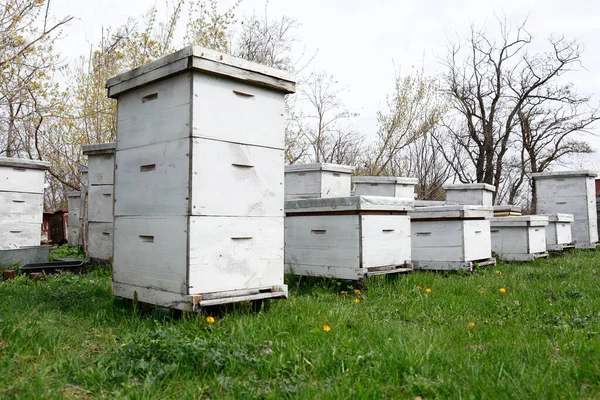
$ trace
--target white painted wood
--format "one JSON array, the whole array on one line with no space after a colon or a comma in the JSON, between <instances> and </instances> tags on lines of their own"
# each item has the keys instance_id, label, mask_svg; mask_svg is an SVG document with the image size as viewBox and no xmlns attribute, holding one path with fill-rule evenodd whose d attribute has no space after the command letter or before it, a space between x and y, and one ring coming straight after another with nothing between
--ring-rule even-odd
<instances>
[{"instance_id":1,"label":"white painted wood","mask_svg":"<svg viewBox=\"0 0 600 400\"><path fill-rule=\"evenodd\" d=\"M113 277L114 282L151 288L157 291L166 291L187 295L188 216L152 217L123 217L117 216L115 219Z\"/></svg>"},{"instance_id":2,"label":"white painted wood","mask_svg":"<svg viewBox=\"0 0 600 400\"><path fill-rule=\"evenodd\" d=\"M114 154L100 154L96 155L88 155L88 176L90 185L113 185L114 169L114 162L115 164Z\"/></svg>"},{"instance_id":3,"label":"white painted wood","mask_svg":"<svg viewBox=\"0 0 600 400\"><path fill-rule=\"evenodd\" d=\"M283 176L284 154L282 150L203 139L193 139L192 180L192 215L227 216L258 216L283 217Z\"/></svg>"},{"instance_id":4,"label":"white painted wood","mask_svg":"<svg viewBox=\"0 0 600 400\"><path fill-rule=\"evenodd\" d=\"M439 218L448 219L460 219L475 218L479 219L492 217L493 211L491 207L472 205L436 205L434 206L428 206L416 208L415 210L408 212L412 220L418 220L441 219Z\"/></svg>"},{"instance_id":5,"label":"white painted wood","mask_svg":"<svg viewBox=\"0 0 600 400\"><path fill-rule=\"evenodd\" d=\"M493 206L494 215L495 217L512 216L521 216L522 214L521 208L517 206L509 205L500 205L496 206Z\"/></svg>"},{"instance_id":6,"label":"white painted wood","mask_svg":"<svg viewBox=\"0 0 600 400\"><path fill-rule=\"evenodd\" d=\"M189 244L189 293L198 293L283 285L283 217L190 217Z\"/></svg>"},{"instance_id":7,"label":"white painted wood","mask_svg":"<svg viewBox=\"0 0 600 400\"><path fill-rule=\"evenodd\" d=\"M361 268L367 268L385 266L396 266L411 263L411 233L410 218L406 215L364 215L360 217L362 226L361 232L362 250L362 259Z\"/></svg>"},{"instance_id":8,"label":"white painted wood","mask_svg":"<svg viewBox=\"0 0 600 400\"><path fill-rule=\"evenodd\" d=\"M444 220L436 220L436 218L419 220L411 220L412 242L412 258L416 267L431 264L430 269L437 265L443 265L445 269L453 269L453 265L458 269L464 269L464 262L472 262L491 258L491 242L489 224L489 220L484 219L474 220L452 219Z\"/></svg>"},{"instance_id":9,"label":"white painted wood","mask_svg":"<svg viewBox=\"0 0 600 400\"><path fill-rule=\"evenodd\" d=\"M193 79L193 115L194 121L193 136L254 145L280 149L284 149L285 116L285 105L282 93L272 90L214 75L194 74Z\"/></svg>"},{"instance_id":10,"label":"white painted wood","mask_svg":"<svg viewBox=\"0 0 600 400\"><path fill-rule=\"evenodd\" d=\"M29 222L41 224L42 222L43 210L43 194L39 193L0 192L0 221L5 223L16 222Z\"/></svg>"},{"instance_id":11,"label":"white painted wood","mask_svg":"<svg viewBox=\"0 0 600 400\"><path fill-rule=\"evenodd\" d=\"M149 216L188 215L189 209L188 201L189 195L190 162L189 158L190 148L190 141L186 139L185 139L124 150L118 150L116 154L115 189L115 204L114 208L115 216Z\"/></svg>"},{"instance_id":12,"label":"white painted wood","mask_svg":"<svg viewBox=\"0 0 600 400\"><path fill-rule=\"evenodd\" d=\"M67 229L67 239L70 246L75 247L79 245L80 241L80 226L76 226L76 227L69 225Z\"/></svg>"},{"instance_id":13,"label":"white painted wood","mask_svg":"<svg viewBox=\"0 0 600 400\"><path fill-rule=\"evenodd\" d=\"M113 223L113 185L105 185L93 186L93 185L89 187L88 202L88 222L100 222Z\"/></svg>"},{"instance_id":14,"label":"white painted wood","mask_svg":"<svg viewBox=\"0 0 600 400\"><path fill-rule=\"evenodd\" d=\"M412 205L413 201L409 199L402 198L371 196L351 196L349 197L321 198L289 200L285 201L284 209L287 215L312 213L319 212L361 211L378 211L400 213L404 214L409 210L413 209Z\"/></svg>"},{"instance_id":15,"label":"white painted wood","mask_svg":"<svg viewBox=\"0 0 600 400\"><path fill-rule=\"evenodd\" d=\"M548 216L534 216L508 217L496 217L491 219L492 250L501 258L509 261L528 260L547 255L546 238L546 227L548 224Z\"/></svg>"},{"instance_id":16,"label":"white painted wood","mask_svg":"<svg viewBox=\"0 0 600 400\"><path fill-rule=\"evenodd\" d=\"M113 257L113 233L114 235L113 223L99 222L92 222L90 221L88 225L88 257L92 259L104 261L112 261Z\"/></svg>"},{"instance_id":17,"label":"white painted wood","mask_svg":"<svg viewBox=\"0 0 600 400\"><path fill-rule=\"evenodd\" d=\"M354 168L349 166L332 164L301 164L299 165L285 166L285 200L313 198L347 197L351 195L351 187L352 183L351 178Z\"/></svg>"},{"instance_id":18,"label":"white painted wood","mask_svg":"<svg viewBox=\"0 0 600 400\"><path fill-rule=\"evenodd\" d=\"M80 192L67 192L68 208L68 216L69 214L68 226L72 227L79 228L81 223L81 212L82 208Z\"/></svg>"},{"instance_id":19,"label":"white painted wood","mask_svg":"<svg viewBox=\"0 0 600 400\"><path fill-rule=\"evenodd\" d=\"M117 150L123 150L135 147L144 146L186 138L191 135L191 73L187 73L174 76L166 80L154 82L118 96L118 107Z\"/></svg>"},{"instance_id":20,"label":"white painted wood","mask_svg":"<svg viewBox=\"0 0 600 400\"><path fill-rule=\"evenodd\" d=\"M397 177L356 176L352 177L353 191L353 195L358 196L362 195L400 197L407 198L414 198L414 187L418 182L417 178Z\"/></svg>"},{"instance_id":21,"label":"white painted wood","mask_svg":"<svg viewBox=\"0 0 600 400\"><path fill-rule=\"evenodd\" d=\"M24 167L19 165L13 166L0 166L0 191L5 191L25 193L44 193L44 181L45 171L41 169L33 169Z\"/></svg>"},{"instance_id":22,"label":"white painted wood","mask_svg":"<svg viewBox=\"0 0 600 400\"><path fill-rule=\"evenodd\" d=\"M536 188L537 211L544 214L561 213L569 213L574 215L574 220L572 224L572 237L577 247L588 247L598 241L596 200L595 193L595 173L588 171L568 171L552 173L533 174Z\"/></svg>"},{"instance_id":23,"label":"white painted wood","mask_svg":"<svg viewBox=\"0 0 600 400\"><path fill-rule=\"evenodd\" d=\"M12 249L29 246L40 246L41 240L41 224L37 222L0 221L0 250L8 249Z\"/></svg>"},{"instance_id":24,"label":"white painted wood","mask_svg":"<svg viewBox=\"0 0 600 400\"><path fill-rule=\"evenodd\" d=\"M446 201L459 204L468 205L482 205L491 207L493 204L493 195L495 191L495 187L484 183L478 183L476 184L460 184L444 185L445 195L446 193Z\"/></svg>"}]
</instances>

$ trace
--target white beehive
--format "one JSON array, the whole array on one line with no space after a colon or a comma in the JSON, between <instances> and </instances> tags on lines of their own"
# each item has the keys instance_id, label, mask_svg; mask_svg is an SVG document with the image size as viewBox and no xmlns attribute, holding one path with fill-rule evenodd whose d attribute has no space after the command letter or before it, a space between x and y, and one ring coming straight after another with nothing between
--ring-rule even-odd
<instances>
[{"instance_id":1,"label":"white beehive","mask_svg":"<svg viewBox=\"0 0 600 400\"><path fill-rule=\"evenodd\" d=\"M103 143L83 146L83 154L88 157L88 182L87 223L87 252L90 259L101 261L111 261L113 257L113 196L114 188L113 184L116 143Z\"/></svg>"},{"instance_id":2,"label":"white beehive","mask_svg":"<svg viewBox=\"0 0 600 400\"><path fill-rule=\"evenodd\" d=\"M560 251L574 247L572 236L571 224L573 223L574 219L573 214L550 214L547 215L549 223L546 227L546 238L547 250L556 251Z\"/></svg>"},{"instance_id":3,"label":"white beehive","mask_svg":"<svg viewBox=\"0 0 600 400\"><path fill-rule=\"evenodd\" d=\"M412 244L412 258L415 269L446 270L472 270L475 265L487 265L496 264L491 254L490 224L488 218L492 217L492 208L483 206L449 205L417 208L409 213L411 220Z\"/></svg>"},{"instance_id":4,"label":"white beehive","mask_svg":"<svg viewBox=\"0 0 600 400\"><path fill-rule=\"evenodd\" d=\"M285 200L313 198L321 198L346 197L351 195L351 178L354 171L354 167L344 165L319 163L320 164L307 164L289 165L285 167Z\"/></svg>"},{"instance_id":5,"label":"white beehive","mask_svg":"<svg viewBox=\"0 0 600 400\"><path fill-rule=\"evenodd\" d=\"M546 242L546 227L548 224L548 217L540 215L496 217L491 219L492 250L502 259L510 261L527 261L542 257L548 257Z\"/></svg>"},{"instance_id":6,"label":"white beehive","mask_svg":"<svg viewBox=\"0 0 600 400\"><path fill-rule=\"evenodd\" d=\"M37 246L41 245L41 228L43 216L44 188L44 180L45 172L49 167L49 163L40 161L0 157L0 250Z\"/></svg>"},{"instance_id":7,"label":"white beehive","mask_svg":"<svg viewBox=\"0 0 600 400\"><path fill-rule=\"evenodd\" d=\"M522 211L520 207L512 205L499 205L493 207L494 215L495 217L516 216L520 216L522 215Z\"/></svg>"},{"instance_id":8,"label":"white beehive","mask_svg":"<svg viewBox=\"0 0 600 400\"><path fill-rule=\"evenodd\" d=\"M595 173L591 171L566 171L562 172L548 172L532 174L536 190L537 214L569 213L573 215L572 232L573 240L577 248L595 248L598 241L597 218L595 190Z\"/></svg>"},{"instance_id":9,"label":"white beehive","mask_svg":"<svg viewBox=\"0 0 600 400\"><path fill-rule=\"evenodd\" d=\"M323 276L341 279L358 280L373 275L407 272L411 270L411 251L410 220L406 212L413 208L412 199L386 197L355 196L351 197L289 200L285 202L285 261L287 271L300 276Z\"/></svg>"},{"instance_id":10,"label":"white beehive","mask_svg":"<svg viewBox=\"0 0 600 400\"><path fill-rule=\"evenodd\" d=\"M67 192L68 210L68 230L67 237L68 243L72 246L78 246L81 241L80 237L82 204L81 199L81 193L78 191Z\"/></svg>"},{"instance_id":11,"label":"white beehive","mask_svg":"<svg viewBox=\"0 0 600 400\"><path fill-rule=\"evenodd\" d=\"M354 176L352 179L352 183L354 187L353 194L356 196L381 196L396 197L414 199L415 192L414 189L418 183L418 179L405 177L391 177L369 176Z\"/></svg>"},{"instance_id":12,"label":"white beehive","mask_svg":"<svg viewBox=\"0 0 600 400\"><path fill-rule=\"evenodd\" d=\"M491 185L483 183L474 183L472 184L456 184L444 185L443 188L446 194L446 201L453 203L464 205L482 205L491 207L493 204L493 195L496 189Z\"/></svg>"},{"instance_id":13,"label":"white beehive","mask_svg":"<svg viewBox=\"0 0 600 400\"><path fill-rule=\"evenodd\" d=\"M109 96L118 100L117 139L114 190L114 236L113 291L114 295L168 307L190 310L209 305L248 300L287 297L287 287L283 282L283 237L285 94L295 92L294 79L287 73L198 47L188 47L180 51L111 79L107 83Z\"/></svg>"}]
</instances>

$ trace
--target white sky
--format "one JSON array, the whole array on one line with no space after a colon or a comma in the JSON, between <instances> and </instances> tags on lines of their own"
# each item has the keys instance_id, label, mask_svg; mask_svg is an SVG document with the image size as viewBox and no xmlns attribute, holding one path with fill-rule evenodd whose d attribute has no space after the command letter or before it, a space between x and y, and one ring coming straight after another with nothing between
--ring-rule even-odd
<instances>
[{"instance_id":1,"label":"white sky","mask_svg":"<svg viewBox=\"0 0 600 400\"><path fill-rule=\"evenodd\" d=\"M296 18L301 24L300 36L309 52L319 50L309 69L326 70L349 89L342 98L349 110L361 114L354 124L357 129L368 134L376 131L376 113L393 88L394 64L404 73L410 73L412 69L424 66L426 75L441 73L440 59L445 57L448 38L465 37L471 24L488 26L490 32L497 33L496 15L505 15L509 21L519 22L528 17L527 29L540 41L552 35L575 39L585 46L583 57L584 69L570 74L569 80L575 84L580 93L593 94L596 100L600 99L600 4L590 0L509 0L495 2L484 0L423 0L419 1L383 0L306 0L300 1L270 0L268 10L272 19L285 15ZM100 38L103 25L116 27L126 22L129 17L137 18L156 3L159 9L164 9L164 0L52 0L53 14L58 16L69 14L77 18L64 31L65 37L58 46L63 56L70 60L89 52L90 45ZM588 169L600 169L600 138L591 137L589 141L598 152L576 163ZM243 0L237 15L263 14L265 0ZM232 0L220 0L222 10L232 4Z\"/></svg>"}]
</instances>

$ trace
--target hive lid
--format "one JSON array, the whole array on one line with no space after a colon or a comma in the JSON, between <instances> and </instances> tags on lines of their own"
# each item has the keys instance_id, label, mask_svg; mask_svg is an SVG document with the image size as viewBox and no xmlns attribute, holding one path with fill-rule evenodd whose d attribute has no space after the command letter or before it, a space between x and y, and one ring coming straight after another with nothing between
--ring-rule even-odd
<instances>
[{"instance_id":1,"label":"hive lid","mask_svg":"<svg viewBox=\"0 0 600 400\"><path fill-rule=\"evenodd\" d=\"M596 172L589 170L579 170L577 171L558 171L552 172L532 173L531 176L536 179L558 178L563 177L579 177L577 176L586 177L595 177L597 176Z\"/></svg>"},{"instance_id":2,"label":"hive lid","mask_svg":"<svg viewBox=\"0 0 600 400\"><path fill-rule=\"evenodd\" d=\"M116 147L116 143L112 142L110 143L92 144L83 146L82 150L84 155L105 155L114 154Z\"/></svg>"},{"instance_id":3,"label":"hive lid","mask_svg":"<svg viewBox=\"0 0 600 400\"><path fill-rule=\"evenodd\" d=\"M290 73L239 58L223 53L197 46L188 46L176 52L144 65L108 79L106 85L109 97L116 98L119 94L132 89L169 76L189 70L201 71L216 75L225 76L258 85L264 86L287 93L293 93L297 90L294 76Z\"/></svg>"},{"instance_id":4,"label":"hive lid","mask_svg":"<svg viewBox=\"0 0 600 400\"><path fill-rule=\"evenodd\" d=\"M413 209L414 200L409 198L388 197L380 196L353 196L349 197L321 198L291 200L285 201L285 213L296 213L323 212L332 211L376 210L381 211L405 211Z\"/></svg>"},{"instance_id":5,"label":"hive lid","mask_svg":"<svg viewBox=\"0 0 600 400\"><path fill-rule=\"evenodd\" d=\"M559 213L556 213L552 214L542 214L548 217L549 222L573 222L574 220L574 216L573 214Z\"/></svg>"},{"instance_id":6,"label":"hive lid","mask_svg":"<svg viewBox=\"0 0 600 400\"><path fill-rule=\"evenodd\" d=\"M355 171L355 167L351 166L338 164L320 163L314 163L312 164L299 164L289 165L285 166L285 173L307 172L310 171L320 171L337 172L351 174Z\"/></svg>"},{"instance_id":7,"label":"hive lid","mask_svg":"<svg viewBox=\"0 0 600 400\"><path fill-rule=\"evenodd\" d=\"M444 201L426 200L415 200L415 207L419 208L426 207L442 206L459 205L456 203Z\"/></svg>"},{"instance_id":8,"label":"hive lid","mask_svg":"<svg viewBox=\"0 0 600 400\"><path fill-rule=\"evenodd\" d=\"M400 177L378 176L355 176L351 178L353 183L383 184L390 183L398 184L417 185L418 183L418 179L409 177Z\"/></svg>"},{"instance_id":9,"label":"hive lid","mask_svg":"<svg viewBox=\"0 0 600 400\"><path fill-rule=\"evenodd\" d=\"M417 208L409 213L412 219L426 220L427 219L460 219L483 218L488 218L493 215L493 211L492 207L472 205L446 205L442 206L437 206Z\"/></svg>"},{"instance_id":10,"label":"hive lid","mask_svg":"<svg viewBox=\"0 0 600 400\"><path fill-rule=\"evenodd\" d=\"M46 161L41 161L37 160L14 158L4 157L0 157L0 166L9 167L31 169L48 170L50 166L50 163Z\"/></svg>"},{"instance_id":11,"label":"hive lid","mask_svg":"<svg viewBox=\"0 0 600 400\"><path fill-rule=\"evenodd\" d=\"M447 191L450 190L483 190L492 192L496 192L496 188L492 185L484 183L474 183L470 184L451 184L443 185L443 189Z\"/></svg>"},{"instance_id":12,"label":"hive lid","mask_svg":"<svg viewBox=\"0 0 600 400\"><path fill-rule=\"evenodd\" d=\"M530 226L544 226L548 225L549 220L547 216L543 215L529 215L525 216L514 216L498 217L494 217L490 219L490 223L492 227L507 227Z\"/></svg>"}]
</instances>

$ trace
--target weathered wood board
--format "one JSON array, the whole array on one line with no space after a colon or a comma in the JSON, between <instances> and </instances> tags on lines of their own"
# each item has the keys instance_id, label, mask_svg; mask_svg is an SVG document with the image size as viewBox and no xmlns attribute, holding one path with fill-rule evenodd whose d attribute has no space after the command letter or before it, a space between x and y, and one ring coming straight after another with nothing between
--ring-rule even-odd
<instances>
[{"instance_id":1,"label":"weathered wood board","mask_svg":"<svg viewBox=\"0 0 600 400\"><path fill-rule=\"evenodd\" d=\"M112 222L93 222L91 220L88 224L88 258L100 261L112 261L113 257L113 237L114 231Z\"/></svg>"},{"instance_id":2,"label":"weathered wood board","mask_svg":"<svg viewBox=\"0 0 600 400\"><path fill-rule=\"evenodd\" d=\"M409 198L414 199L415 193L415 187L418 183L417 178L399 177L360 176L352 176L353 191L353 195L358 196L383 196Z\"/></svg>"},{"instance_id":3,"label":"weathered wood board","mask_svg":"<svg viewBox=\"0 0 600 400\"><path fill-rule=\"evenodd\" d=\"M483 183L475 183L473 184L451 184L443 186L446 196L446 201L463 205L482 205L491 207L493 204L493 195L496 190L494 186Z\"/></svg>"},{"instance_id":4,"label":"weathered wood board","mask_svg":"<svg viewBox=\"0 0 600 400\"><path fill-rule=\"evenodd\" d=\"M113 223L113 185L91 185L88 190L88 222L98 222Z\"/></svg>"},{"instance_id":5,"label":"weathered wood board","mask_svg":"<svg viewBox=\"0 0 600 400\"><path fill-rule=\"evenodd\" d=\"M496 217L491 219L491 227L492 249L499 257L508 261L525 261L547 256L546 235L546 227L548 224L548 217L540 215L532 215L528 216Z\"/></svg>"},{"instance_id":6,"label":"weathered wood board","mask_svg":"<svg viewBox=\"0 0 600 400\"><path fill-rule=\"evenodd\" d=\"M323 198L346 197L351 195L351 187L352 183L351 178L354 168L346 165L328 164L299 164L285 167L285 200L316 198Z\"/></svg>"},{"instance_id":7,"label":"weathered wood board","mask_svg":"<svg viewBox=\"0 0 600 400\"><path fill-rule=\"evenodd\" d=\"M42 193L0 192L0 221L5 223L14 222L31 222L41 224L42 222L44 197Z\"/></svg>"},{"instance_id":8,"label":"weathered wood board","mask_svg":"<svg viewBox=\"0 0 600 400\"><path fill-rule=\"evenodd\" d=\"M572 237L571 224L573 223L574 219L572 214L550 214L546 216L549 218L549 222L546 228L546 242L548 250L557 251L561 251L567 248L574 247Z\"/></svg>"}]
</instances>

